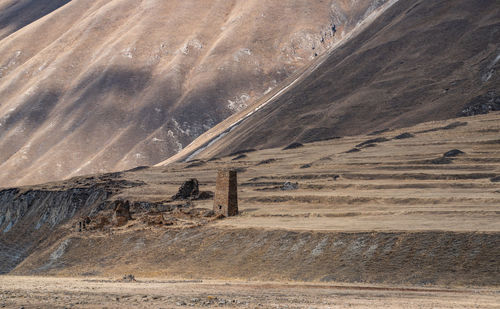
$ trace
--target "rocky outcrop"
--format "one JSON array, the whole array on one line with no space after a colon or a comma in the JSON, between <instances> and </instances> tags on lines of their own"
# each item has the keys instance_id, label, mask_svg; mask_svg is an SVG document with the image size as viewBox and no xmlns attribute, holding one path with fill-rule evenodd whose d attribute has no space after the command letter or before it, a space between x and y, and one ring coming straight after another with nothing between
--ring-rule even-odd
<instances>
[{"instance_id":1,"label":"rocky outcrop","mask_svg":"<svg viewBox=\"0 0 500 309\"><path fill-rule=\"evenodd\" d=\"M472 116L482 114L486 114L492 111L496 111L500 110L500 96L494 91L488 91L485 95L481 95L474 98L467 104L461 112L460 116Z\"/></svg>"},{"instance_id":2,"label":"rocky outcrop","mask_svg":"<svg viewBox=\"0 0 500 309\"><path fill-rule=\"evenodd\" d=\"M37 190L22 191L18 189L9 189L0 191L0 273L5 273L11 270L27 256L41 241L45 239L60 226L84 210L90 211L97 208L102 208L110 193L101 188L76 188L59 191Z\"/></svg>"},{"instance_id":3,"label":"rocky outcrop","mask_svg":"<svg viewBox=\"0 0 500 309\"><path fill-rule=\"evenodd\" d=\"M210 191L199 191L199 183L197 179L193 178L184 182L180 187L177 193L172 196L172 200L176 201L177 200L201 200L210 199L214 197L214 193Z\"/></svg>"},{"instance_id":4,"label":"rocky outcrop","mask_svg":"<svg viewBox=\"0 0 500 309\"><path fill-rule=\"evenodd\" d=\"M193 178L183 183L176 194L172 197L173 200L188 199L197 197L199 194L199 184L198 180Z\"/></svg>"},{"instance_id":5,"label":"rocky outcrop","mask_svg":"<svg viewBox=\"0 0 500 309\"><path fill-rule=\"evenodd\" d=\"M298 182L292 183L294 182L285 182L281 187L280 189L284 191L297 190L299 186Z\"/></svg>"}]
</instances>

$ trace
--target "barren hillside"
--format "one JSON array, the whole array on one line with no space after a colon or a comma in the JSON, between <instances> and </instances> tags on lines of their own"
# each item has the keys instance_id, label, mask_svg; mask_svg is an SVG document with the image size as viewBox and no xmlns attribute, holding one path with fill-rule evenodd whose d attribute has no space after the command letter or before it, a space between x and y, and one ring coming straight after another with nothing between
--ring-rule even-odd
<instances>
[{"instance_id":1,"label":"barren hillside","mask_svg":"<svg viewBox=\"0 0 500 309\"><path fill-rule=\"evenodd\" d=\"M0 306L148 307L223 306L230 307L357 308L496 308L500 298L500 96L498 70L500 63L500 7L496 0L373 0L289 1L115 0L29 1L0 0L0 186L13 185L0 191ZM237 172L238 194L238 215L227 217L213 210L217 172L230 169Z\"/></svg>"},{"instance_id":2,"label":"barren hillside","mask_svg":"<svg viewBox=\"0 0 500 309\"><path fill-rule=\"evenodd\" d=\"M288 145L292 142L306 142L335 137L362 134L388 129L405 127L425 121L447 119L484 113L493 110L500 110L500 79L498 73L500 62L500 5L495 0L477 1L460 0L418 1L400 0L390 7L358 34L324 56L321 64L283 85L287 89L273 97L266 97L259 102L263 107L256 110L257 105L204 134L174 159L188 158L198 149L211 145L193 157L206 159L250 148L261 149Z\"/></svg>"},{"instance_id":3,"label":"barren hillside","mask_svg":"<svg viewBox=\"0 0 500 309\"><path fill-rule=\"evenodd\" d=\"M498 207L500 200L500 140L500 114L496 112L487 115L471 117L464 121L429 122L414 127L372 135L356 136L259 151L249 151L213 160L171 164L165 167L139 168L126 172L78 177L67 181L0 191L0 272L20 275L107 276L117 277L129 272L142 277L190 278L197 279L293 280L320 282L365 282L375 284L450 285L454 286L473 285L499 286L500 221ZM182 201L170 199L183 182L193 177L199 179L201 191L213 191L217 170L230 167L238 170L240 216L220 219L210 214L212 199ZM120 227L112 223L113 204L115 200L131 201L132 219ZM89 216L88 230L75 231L75 223Z\"/></svg>"},{"instance_id":4,"label":"barren hillside","mask_svg":"<svg viewBox=\"0 0 500 309\"><path fill-rule=\"evenodd\" d=\"M230 115L244 108L273 88L292 73L323 53L385 1L374 0L352 1L279 1L273 0L223 1L87 0L58 1L46 0L1 0L0 5L0 165L0 186L38 183L88 173L118 170L157 163L177 152L201 134Z\"/></svg>"}]
</instances>

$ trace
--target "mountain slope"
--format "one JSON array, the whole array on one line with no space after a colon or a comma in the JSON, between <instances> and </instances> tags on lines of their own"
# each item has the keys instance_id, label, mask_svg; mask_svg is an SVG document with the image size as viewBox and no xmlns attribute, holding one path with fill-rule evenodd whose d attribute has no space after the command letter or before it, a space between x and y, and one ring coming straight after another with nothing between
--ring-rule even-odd
<instances>
[{"instance_id":1,"label":"mountain slope","mask_svg":"<svg viewBox=\"0 0 500 309\"><path fill-rule=\"evenodd\" d=\"M401 0L387 10L384 14L358 35L333 51L323 63L311 73L303 77L285 92L254 113L250 117L224 133L223 137L195 157L208 158L229 154L242 149L285 146L295 141L306 142L339 136L362 134L384 129L404 127L425 121L447 119L480 112L484 109L500 109L500 79L497 73L500 62L500 7L496 1L452 1L448 0L432 1L413 1ZM187 158L191 152L186 151L177 158ZM210 137L203 142L209 143Z\"/></svg>"},{"instance_id":2,"label":"mountain slope","mask_svg":"<svg viewBox=\"0 0 500 309\"><path fill-rule=\"evenodd\" d=\"M170 279L221 279L376 283L404 285L469 285L498 286L500 282L500 214L498 207L500 200L500 111L489 114L471 117L464 121L451 120L425 123L412 127L369 136L363 135L310 143L291 149L273 148L207 161L183 162L161 167L139 168L124 172L82 176L65 181L0 191L0 272L18 275L95 276L120 279L124 274L134 274L139 278L162 277ZM170 199L187 179L197 178L201 191L215 191L217 170L231 168L238 170L238 216L221 219L210 213L214 199L176 200ZM116 201L129 201L132 219L123 226L113 219ZM79 223L87 221L87 228L79 229ZM359 151L348 151L355 146Z\"/></svg>"},{"instance_id":3,"label":"mountain slope","mask_svg":"<svg viewBox=\"0 0 500 309\"><path fill-rule=\"evenodd\" d=\"M201 134L232 114L244 108L294 72L328 49L371 12L386 1L374 0L352 1L337 0L327 1L221 1L179 0L171 1L133 0L11 1L0 1L0 134L0 186L38 183L81 174L124 169L140 165L154 164L174 154Z\"/></svg>"}]
</instances>

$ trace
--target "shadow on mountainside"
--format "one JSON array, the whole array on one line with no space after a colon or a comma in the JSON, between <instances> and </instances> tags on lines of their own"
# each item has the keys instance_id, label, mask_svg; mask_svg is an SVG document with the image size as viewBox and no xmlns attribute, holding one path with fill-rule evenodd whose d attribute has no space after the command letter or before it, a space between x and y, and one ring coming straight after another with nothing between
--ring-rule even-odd
<instances>
[{"instance_id":1,"label":"shadow on mountainside","mask_svg":"<svg viewBox=\"0 0 500 309\"><path fill-rule=\"evenodd\" d=\"M72 0L30 0L28 1L10 1L14 3L9 5L0 13L0 40L21 29L26 26L47 15L70 2ZM1 33L5 28L9 28L7 32Z\"/></svg>"},{"instance_id":2,"label":"shadow on mountainside","mask_svg":"<svg viewBox=\"0 0 500 309\"><path fill-rule=\"evenodd\" d=\"M31 96L14 110L0 116L0 166L2 166L6 161L23 147L28 139L42 127L55 107L60 98L61 94L58 90L49 89L38 92Z\"/></svg>"},{"instance_id":3,"label":"shadow on mountainside","mask_svg":"<svg viewBox=\"0 0 500 309\"><path fill-rule=\"evenodd\" d=\"M187 90L179 88L178 81L168 79L156 81L149 70L133 70L118 66L96 68L80 79L68 82L68 90L40 85L35 92L26 95L16 107L0 117L0 167L4 168L4 173L0 178L0 184L6 186L15 185L15 178L8 175L14 174L29 178L31 184L61 179L49 173L41 173L47 165L52 171L57 163L62 170L57 174L71 173L81 167L82 161L87 162L92 161L82 173L92 173L94 163L112 170L118 163L121 170L140 165L150 165L159 162L176 153L181 145L185 145L230 115L222 107L214 108L214 103L222 96L229 96L231 89L226 80L218 79L213 83L200 85L193 89ZM60 154L71 149L72 156L63 158ZM240 79L244 80L248 77L245 73L240 73ZM96 156L100 151L112 149ZM55 72L50 78L57 77Z\"/></svg>"},{"instance_id":4,"label":"shadow on mountainside","mask_svg":"<svg viewBox=\"0 0 500 309\"><path fill-rule=\"evenodd\" d=\"M484 1L480 2L439 0L441 1L419 1L417 7L411 1L401 1L395 4L364 31L335 50L324 63L308 76L278 98L255 113L229 134L219 146L220 152L214 151L214 156L221 156L248 147L260 149L285 146L293 141L305 143L325 139L330 137L363 134L384 128L396 128L409 126L426 121L455 118L473 98L497 88L500 81L494 65L499 63L497 43L500 37L500 24L497 19L498 7L495 1Z\"/></svg>"}]
</instances>

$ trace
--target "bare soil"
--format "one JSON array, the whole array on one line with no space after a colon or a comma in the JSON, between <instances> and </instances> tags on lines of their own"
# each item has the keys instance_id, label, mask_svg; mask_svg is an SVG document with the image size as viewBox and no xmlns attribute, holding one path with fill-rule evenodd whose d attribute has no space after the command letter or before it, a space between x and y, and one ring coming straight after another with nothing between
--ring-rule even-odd
<instances>
[{"instance_id":1,"label":"bare soil","mask_svg":"<svg viewBox=\"0 0 500 309\"><path fill-rule=\"evenodd\" d=\"M315 284L288 282L199 281L193 280L139 279L135 282L122 282L114 278L82 278L16 277L1 276L0 281L0 307L5 308L175 308L196 307L251 308L404 308L412 309L441 308L497 308L500 301L500 290L493 288L448 289L444 288L422 288L363 285Z\"/></svg>"}]
</instances>

